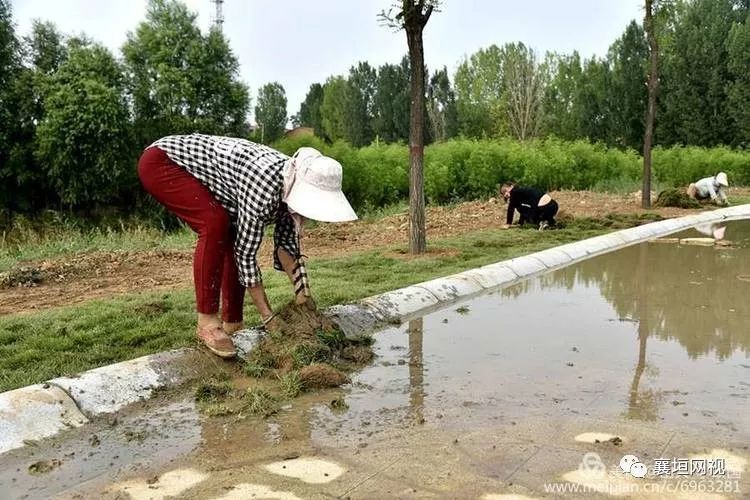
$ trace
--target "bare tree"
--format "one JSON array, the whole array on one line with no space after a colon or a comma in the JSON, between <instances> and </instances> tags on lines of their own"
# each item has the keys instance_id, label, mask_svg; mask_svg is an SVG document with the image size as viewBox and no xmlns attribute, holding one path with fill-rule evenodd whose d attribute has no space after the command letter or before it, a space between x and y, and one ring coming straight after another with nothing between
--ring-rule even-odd
<instances>
[{"instance_id":1,"label":"bare tree","mask_svg":"<svg viewBox=\"0 0 750 500\"><path fill-rule=\"evenodd\" d=\"M658 65L659 51L654 19L654 0L645 0L645 12L644 25L647 35L650 53L650 59L648 75L648 103L646 116L643 151L642 207L646 209L651 208L652 152L653 133L659 81L658 80Z\"/></svg>"},{"instance_id":2,"label":"bare tree","mask_svg":"<svg viewBox=\"0 0 750 500\"><path fill-rule=\"evenodd\" d=\"M443 141L446 137L446 131L445 133L446 126L444 113L439 102L431 96L428 96L427 111L429 117L429 121L432 128L432 134L435 141Z\"/></svg>"},{"instance_id":3,"label":"bare tree","mask_svg":"<svg viewBox=\"0 0 750 500\"><path fill-rule=\"evenodd\" d=\"M536 55L531 48L527 48L523 43L506 45L503 49L503 64L507 101L507 111L511 131L515 137L522 141L536 136L538 132L542 121L543 103L546 81L546 72L537 61Z\"/></svg>"},{"instance_id":4,"label":"bare tree","mask_svg":"<svg viewBox=\"0 0 750 500\"><path fill-rule=\"evenodd\" d=\"M410 188L409 205L410 235L409 241L411 254L421 254L426 252L425 206L423 165L424 160L425 77L423 41L423 31L431 15L438 8L439 0L402 0L387 12L383 11L379 17L385 25L399 30L405 29L409 53L411 81L410 90L410 129L409 133L410 159Z\"/></svg>"}]
</instances>

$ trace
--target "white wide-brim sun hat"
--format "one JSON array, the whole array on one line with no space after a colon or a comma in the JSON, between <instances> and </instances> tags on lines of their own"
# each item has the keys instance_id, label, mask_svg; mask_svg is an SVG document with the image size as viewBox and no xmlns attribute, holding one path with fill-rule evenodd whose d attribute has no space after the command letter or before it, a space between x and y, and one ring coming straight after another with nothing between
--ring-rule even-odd
<instances>
[{"instance_id":1,"label":"white wide-brim sun hat","mask_svg":"<svg viewBox=\"0 0 750 500\"><path fill-rule=\"evenodd\" d=\"M716 179L717 183L722 186L727 187L728 187L728 181L726 173L722 172L721 172L717 174Z\"/></svg>"},{"instance_id":2,"label":"white wide-brim sun hat","mask_svg":"<svg viewBox=\"0 0 750 500\"><path fill-rule=\"evenodd\" d=\"M291 187L284 201L291 210L309 219L325 222L337 222L352 221L358 218L345 196L342 190L343 169L340 163L334 159L324 156L312 148L305 147L299 149L290 160L291 164L285 169L286 182L291 182Z\"/></svg>"}]
</instances>

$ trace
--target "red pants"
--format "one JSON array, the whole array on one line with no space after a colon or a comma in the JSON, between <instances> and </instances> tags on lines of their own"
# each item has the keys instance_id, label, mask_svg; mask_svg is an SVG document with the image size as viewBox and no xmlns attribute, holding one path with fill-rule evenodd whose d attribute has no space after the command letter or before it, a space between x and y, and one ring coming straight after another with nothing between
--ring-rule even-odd
<instances>
[{"instance_id":1,"label":"red pants","mask_svg":"<svg viewBox=\"0 0 750 500\"><path fill-rule=\"evenodd\" d=\"M240 284L233 249L234 236L230 216L204 185L184 169L171 160L166 153L155 147L145 149L138 163L138 175L145 189L159 202L193 229L198 235L193 264L197 309L198 313L213 314L218 312L220 294L222 299L222 317L225 322L242 322L245 287Z\"/></svg>"}]
</instances>

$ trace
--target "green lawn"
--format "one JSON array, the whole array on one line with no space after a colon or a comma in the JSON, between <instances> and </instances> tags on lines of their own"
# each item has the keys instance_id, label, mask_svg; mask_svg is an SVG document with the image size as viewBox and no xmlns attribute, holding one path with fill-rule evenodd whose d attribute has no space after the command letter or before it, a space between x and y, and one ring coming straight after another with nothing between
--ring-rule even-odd
<instances>
[{"instance_id":1,"label":"green lawn","mask_svg":"<svg viewBox=\"0 0 750 500\"><path fill-rule=\"evenodd\" d=\"M735 196L729 196L729 200L733 206L735 205L739 205L746 204L750 203L750 195L737 195Z\"/></svg>"},{"instance_id":2,"label":"green lawn","mask_svg":"<svg viewBox=\"0 0 750 500\"><path fill-rule=\"evenodd\" d=\"M4 316L0 320L0 391L35 383L60 375L70 375L91 368L171 348L194 344L194 305L192 289L164 292L146 292L28 314ZM565 228L540 233L532 229L491 230L430 242L430 249L442 250L434 255L412 259L402 255L403 249L394 247L342 257L309 261L309 271L314 296L320 307L343 303L408 285L604 233L612 229L628 227L644 220L621 217L601 220L579 219L569 223ZM266 271L265 280L270 299L274 307L279 307L291 298L291 288L282 273ZM248 324L257 324L258 318L248 298L245 318ZM114 243L128 241L124 234L109 242L107 248L116 248ZM133 239L125 248L132 248Z\"/></svg>"}]
</instances>

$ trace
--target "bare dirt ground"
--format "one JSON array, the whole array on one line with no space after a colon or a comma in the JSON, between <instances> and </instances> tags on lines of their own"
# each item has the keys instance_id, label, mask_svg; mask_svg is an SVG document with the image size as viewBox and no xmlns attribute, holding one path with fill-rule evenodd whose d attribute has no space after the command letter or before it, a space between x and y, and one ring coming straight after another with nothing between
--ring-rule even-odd
<instances>
[{"instance_id":1,"label":"bare dirt ground","mask_svg":"<svg viewBox=\"0 0 750 500\"><path fill-rule=\"evenodd\" d=\"M161 290L187 287L192 284L192 252L155 250L136 252L97 252L65 256L51 261L23 263L33 269L41 271L43 278L37 284L0 289L0 315L32 312L54 307L135 292ZM318 226L308 231L303 238L304 254L313 258L343 255L400 244L406 245L408 222L406 212L376 220ZM467 202L451 206L427 207L427 236L432 240L499 227L504 221L506 205L496 200ZM561 206L560 217L601 217L611 214L635 214L647 212L640 208L640 193L621 195L604 193L563 191L552 194ZM674 217L696 212L694 210L669 207L648 210L663 217ZM261 250L261 267L269 269L271 250L267 240Z\"/></svg>"}]
</instances>

